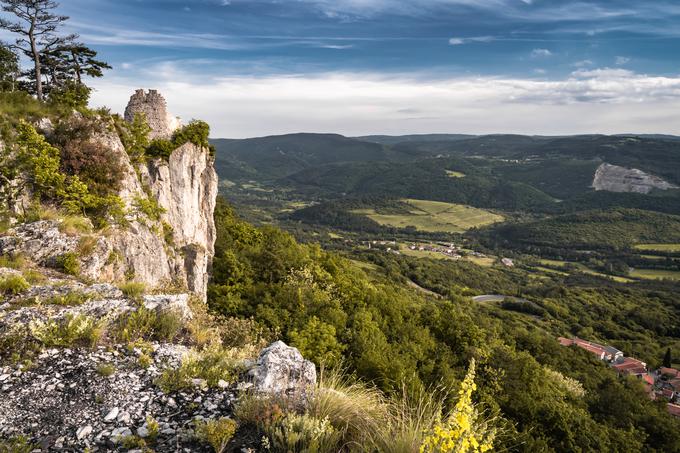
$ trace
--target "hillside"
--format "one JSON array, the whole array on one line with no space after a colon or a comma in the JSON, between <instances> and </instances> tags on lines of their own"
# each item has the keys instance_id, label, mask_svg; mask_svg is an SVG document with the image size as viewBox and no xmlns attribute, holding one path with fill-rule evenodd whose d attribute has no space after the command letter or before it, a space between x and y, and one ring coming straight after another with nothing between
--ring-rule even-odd
<instances>
[{"instance_id":1,"label":"hillside","mask_svg":"<svg viewBox=\"0 0 680 453\"><path fill-rule=\"evenodd\" d=\"M497 227L495 233L509 241L527 244L546 245L566 248L597 249L611 247L622 248L631 247L639 243L673 243L680 242L680 216L664 214L641 210L619 208L601 211L585 211L527 223L510 224Z\"/></svg>"},{"instance_id":2,"label":"hillside","mask_svg":"<svg viewBox=\"0 0 680 453\"><path fill-rule=\"evenodd\" d=\"M340 162L381 162L393 160L403 160L405 156L379 144L359 141L333 134L292 134L288 135L238 140L215 139L211 141L217 150L216 168L223 178L240 180L246 178L252 178L264 180L276 179L288 176L304 169L321 165Z\"/></svg>"}]
</instances>

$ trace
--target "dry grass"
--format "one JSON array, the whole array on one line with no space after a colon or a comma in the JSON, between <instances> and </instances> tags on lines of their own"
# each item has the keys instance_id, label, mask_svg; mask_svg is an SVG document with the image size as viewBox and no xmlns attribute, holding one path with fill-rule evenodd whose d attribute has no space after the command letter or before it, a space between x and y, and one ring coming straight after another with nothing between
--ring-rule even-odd
<instances>
[{"instance_id":1,"label":"dry grass","mask_svg":"<svg viewBox=\"0 0 680 453\"><path fill-rule=\"evenodd\" d=\"M85 217L79 216L65 216L62 220L59 226L59 230L63 233L71 236L75 236L81 234L86 234L92 232L93 227L91 221Z\"/></svg>"}]
</instances>

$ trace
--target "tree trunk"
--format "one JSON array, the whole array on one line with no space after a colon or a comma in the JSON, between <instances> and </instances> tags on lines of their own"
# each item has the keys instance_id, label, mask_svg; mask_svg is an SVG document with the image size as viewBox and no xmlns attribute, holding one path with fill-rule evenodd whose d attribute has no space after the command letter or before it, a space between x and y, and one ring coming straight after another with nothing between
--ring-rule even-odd
<instances>
[{"instance_id":1,"label":"tree trunk","mask_svg":"<svg viewBox=\"0 0 680 453\"><path fill-rule=\"evenodd\" d=\"M36 95L38 100L43 101L43 93L41 75L41 71L40 54L37 47L36 40L34 35L35 23L35 18L34 16L31 27L29 30L29 38L31 46L31 51L33 56L35 72L36 86Z\"/></svg>"}]
</instances>

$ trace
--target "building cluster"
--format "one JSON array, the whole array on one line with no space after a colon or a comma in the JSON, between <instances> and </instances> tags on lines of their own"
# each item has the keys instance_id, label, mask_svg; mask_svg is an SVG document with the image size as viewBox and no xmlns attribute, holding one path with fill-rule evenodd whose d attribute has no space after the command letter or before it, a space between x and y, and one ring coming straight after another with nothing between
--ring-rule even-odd
<instances>
[{"instance_id":1,"label":"building cluster","mask_svg":"<svg viewBox=\"0 0 680 453\"><path fill-rule=\"evenodd\" d=\"M669 414L680 418L680 371L673 368L663 367L652 371L648 370L646 363L634 358L624 356L623 352L613 347L602 345L584 340L577 337L573 338L558 337L558 341L564 346L576 346L589 352L610 365L621 376L633 376L641 380L651 399L663 398L667 400Z\"/></svg>"},{"instance_id":2,"label":"building cluster","mask_svg":"<svg viewBox=\"0 0 680 453\"><path fill-rule=\"evenodd\" d=\"M428 244L420 245L416 244L412 244L408 246L410 250L425 251L433 252L442 254L455 260L459 260L463 256L459 253L461 249L453 244L442 245L438 244Z\"/></svg>"}]
</instances>

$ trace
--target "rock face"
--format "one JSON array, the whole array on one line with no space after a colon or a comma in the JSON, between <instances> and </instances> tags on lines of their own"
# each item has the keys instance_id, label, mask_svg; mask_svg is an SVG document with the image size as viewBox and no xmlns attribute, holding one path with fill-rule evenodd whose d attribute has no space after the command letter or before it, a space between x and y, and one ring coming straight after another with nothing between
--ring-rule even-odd
<instances>
[{"instance_id":1,"label":"rock face","mask_svg":"<svg viewBox=\"0 0 680 453\"><path fill-rule=\"evenodd\" d=\"M180 122L178 118L171 115L167 110L167 105L165 100L162 95L155 90L150 90L146 92L142 88L135 92L130 99L124 115L126 121L132 122L136 113L143 113L146 117L147 122L153 131L149 134L151 139L160 138L169 138L176 129L180 126Z\"/></svg>"},{"instance_id":2,"label":"rock face","mask_svg":"<svg viewBox=\"0 0 680 453\"><path fill-rule=\"evenodd\" d=\"M597 168L594 178L592 186L596 190L601 190L613 192L627 192L647 194L654 189L665 190L679 188L657 176L646 173L638 169L631 169L604 163Z\"/></svg>"},{"instance_id":3,"label":"rock face","mask_svg":"<svg viewBox=\"0 0 680 453\"><path fill-rule=\"evenodd\" d=\"M250 370L249 374L256 392L285 396L305 398L310 389L316 384L316 369L313 363L304 359L298 349L288 346L281 341L277 341L261 351L255 367Z\"/></svg>"},{"instance_id":4,"label":"rock face","mask_svg":"<svg viewBox=\"0 0 680 453\"><path fill-rule=\"evenodd\" d=\"M127 212L127 225L110 228L107 234L96 237L91 252L86 254L78 249L83 235L75 233L63 233L59 221L43 221L20 225L0 237L0 254L22 254L40 265L52 267L61 255L72 254L78 257L81 276L95 281L116 282L132 279L144 283L151 288L163 286L182 286L205 300L209 271L214 253L215 229L213 216L218 188L214 160L207 149L188 143L175 150L167 160L154 159L142 164L134 164L130 159L118 135L109 129L97 133L92 139L102 144L116 156L122 167L122 179L119 194ZM167 137L176 129L177 123L167 111L165 100L158 92L138 90L131 98L125 114L127 118L134 118L135 113L145 113L152 128L151 137ZM151 198L163 211L159 221L139 214L138 200Z\"/></svg>"}]
</instances>

